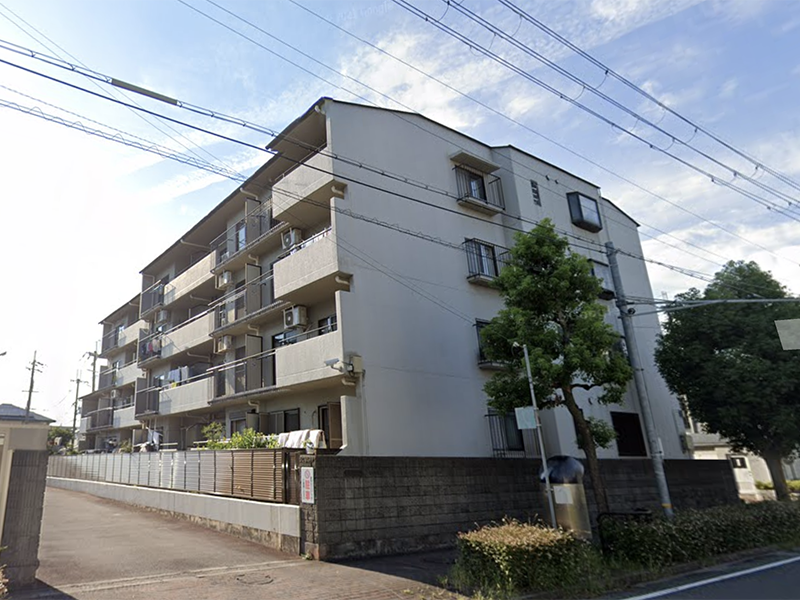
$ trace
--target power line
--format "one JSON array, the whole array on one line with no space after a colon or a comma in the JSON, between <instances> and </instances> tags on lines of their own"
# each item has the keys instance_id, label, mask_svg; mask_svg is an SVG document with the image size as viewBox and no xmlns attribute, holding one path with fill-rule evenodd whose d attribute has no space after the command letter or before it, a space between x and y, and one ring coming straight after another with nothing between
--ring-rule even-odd
<instances>
[{"instance_id":1,"label":"power line","mask_svg":"<svg viewBox=\"0 0 800 600\"><path fill-rule=\"evenodd\" d=\"M686 141L668 131L658 124L613 98L574 74L518 40L465 6L455 2L451 3L446 0L442 0L466 17L523 52L534 58L567 79L581 86L583 90L587 90L611 105L667 137L671 140L671 145L676 143L689 149L721 168L759 188L784 200L792 207L796 207L798 203L796 199L743 173L738 169L734 168L692 145L690 140Z\"/></svg>"},{"instance_id":2,"label":"power line","mask_svg":"<svg viewBox=\"0 0 800 600\"><path fill-rule=\"evenodd\" d=\"M681 114L640 87L615 71L563 36L559 34L531 15L508 0L497 0L502 4L530 23L558 41L599 68L603 70L606 75L616 79L661 108L675 116L682 121L720 144L731 151L753 164L756 170L762 170L770 174L796 189L800 191L800 184L780 172L770 168L760 160L734 146L709 130Z\"/></svg>"},{"instance_id":3,"label":"power line","mask_svg":"<svg viewBox=\"0 0 800 600\"><path fill-rule=\"evenodd\" d=\"M433 208L452 213L462 217L478 220L482 223L487 223L517 232L526 231L503 223L493 222L477 216L461 212L439 205L434 204L372 184L367 183L354 178L336 175L339 180L347 181ZM135 110L139 110L201 132L254 149L271 154L270 150L222 134L157 113L141 107L134 107ZM133 106L121 100L98 93L79 86L5 60L0 59L0 63L9 65L69 87L112 102L128 106ZM618 251L628 256L664 267L694 278L689 270L650 259L628 252ZM573 246L595 252L599 252L598 247L603 247L600 243L560 230L556 230L557 232L585 243L593 244L596 248L583 247L573 243ZM334 175L330 171L284 156L285 159L296 164L303 164L307 168L329 175ZM457 197L447 192L424 186L430 191L443 194L450 197ZM386 172L377 169L379 175L388 176ZM356 163L360 168L366 168L362 163ZM407 183L414 183L404 178L400 178ZM539 221L528 221L537 225Z\"/></svg>"},{"instance_id":4,"label":"power line","mask_svg":"<svg viewBox=\"0 0 800 600\"><path fill-rule=\"evenodd\" d=\"M38 34L75 61L85 67L84 63L31 24L5 5L0 3L2 7ZM150 121L141 114L131 110L132 113L163 135L177 143L199 160L203 160L197 152L159 127L154 122ZM18 24L4 14L0 13L5 18L26 35L48 50L52 54L58 54L40 40L37 39ZM195 148L203 152L211 158L224 165L225 163L208 150L193 144ZM177 130L165 123L165 127L175 133L191 142ZM123 92L120 94L138 106L135 100Z\"/></svg>"},{"instance_id":5,"label":"power line","mask_svg":"<svg viewBox=\"0 0 800 600\"><path fill-rule=\"evenodd\" d=\"M10 44L6 42L0 42L0 48L5 45L5 49L46 62L64 69L76 72L94 80L134 90L138 93L151 97L202 115L218 119L228 123L233 123L277 138L278 133L270 129L246 121L241 119L232 117L201 107L167 97L162 95L116 79L111 77L84 67L79 67L69 63L61 59L50 57L15 44ZM384 176L391 176L395 179L410 185L414 185L428 191L433 191L450 195L446 191L438 190L426 184L420 182L416 182L406 177L394 175L382 169L377 169L373 168L372 170ZM197 12L247 40L285 60L291 64L300 67L297 64L267 48L251 38L231 28L196 8L190 7ZM451 143L451 141L403 117L402 115L392 112L391 114L429 134ZM339 160L348 161L353 165L362 168L369 168L369 165L331 153L326 155ZM173 122L182 123L148 110L136 105L135 109L154 115L158 118L165 120L172 120ZM546 181L551 181L548 175L540 173L528 165L515 161L512 156L511 161L529 170L545 177ZM373 102L348 90L321 78L324 81L329 83L334 86L365 100L370 104L374 104ZM315 150L308 144L292 138L288 135L288 140L308 149ZM521 217L506 213L506 216L517 219L523 222L527 222L535 225L538 221L527 220ZM770 253L778 257L783 258L766 248L754 243L753 244ZM323 63L316 61L334 72L339 73ZM515 177L519 176L511 170L505 169ZM732 234L748 242L750 241L737 234ZM91 92L89 92L102 98L109 99L107 97ZM596 243L596 242L575 236L590 243ZM117 103L126 104L116 99L111 99ZM296 50L294 47L281 41L283 43L291 48ZM315 74L303 68L303 70L315 76ZM84 89L77 86L72 86L72 84L66 84L79 89ZM250 25L263 32L263 30L251 24ZM15 66L19 66L12 63L6 63ZM573 235L566 232L563 232L567 235ZM61 82L61 80L53 79L56 81ZM376 93L380 93L376 89ZM403 106L403 104L395 101ZM413 110L409 106L409 110ZM236 17L242 20L241 17ZM270 35L266 32L263 33Z\"/></svg>"},{"instance_id":6,"label":"power line","mask_svg":"<svg viewBox=\"0 0 800 600\"><path fill-rule=\"evenodd\" d=\"M494 114L550 143L601 170L647 194L676 208L730 235L764 251L778 258L797 264L792 260L782 256L728 228L721 225L667 198L648 189L625 176L597 162L592 159L519 121L475 97L462 91L457 88L417 67L411 63L397 56L344 28L295 0L287 0L291 3L354 39L368 46L374 50L396 61L464 98L469 100Z\"/></svg>"},{"instance_id":7,"label":"power line","mask_svg":"<svg viewBox=\"0 0 800 600\"><path fill-rule=\"evenodd\" d=\"M708 178L711 182L735 191L741 195L754 201L777 213L799 222L798 215L791 213L759 195L739 187L680 157L670 152L668 148L662 148L620 125L604 115L562 92L490 50L467 38L459 32L442 23L437 19L420 9L403 0L392 0L397 4L412 14L429 23L449 36L460 41L471 49L474 49L494 61L581 110L647 146L651 149L670 157L681 164ZM735 179L737 172L733 171Z\"/></svg>"}]
</instances>

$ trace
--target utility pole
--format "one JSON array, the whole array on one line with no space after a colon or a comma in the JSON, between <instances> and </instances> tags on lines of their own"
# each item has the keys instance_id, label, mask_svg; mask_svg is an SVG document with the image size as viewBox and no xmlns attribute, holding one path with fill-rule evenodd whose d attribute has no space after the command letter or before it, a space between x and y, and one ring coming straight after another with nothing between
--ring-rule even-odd
<instances>
[{"instance_id":1,"label":"utility pole","mask_svg":"<svg viewBox=\"0 0 800 600\"><path fill-rule=\"evenodd\" d=\"M72 432L72 442L74 448L76 445L76 430L78 409L79 395L80 383L88 383L80 379L81 373L79 369L76 374L76 379L69 381L76 383L76 389L75 396L73 417Z\"/></svg>"},{"instance_id":2,"label":"utility pole","mask_svg":"<svg viewBox=\"0 0 800 600\"><path fill-rule=\"evenodd\" d=\"M673 510L664 469L663 452L657 433L641 365L637 341L632 321L632 315L629 311L621 278L616 250L612 242L607 242L605 246L616 294L616 304L620 312L629 358L634 374L634 386L640 405L656 480L659 496L664 513L667 518L673 518Z\"/></svg>"},{"instance_id":3,"label":"utility pole","mask_svg":"<svg viewBox=\"0 0 800 600\"><path fill-rule=\"evenodd\" d=\"M87 356L92 357L92 392L96 392L96 366L98 358L99 358L99 354L95 348L95 351L85 353L84 356L85 358Z\"/></svg>"},{"instance_id":4,"label":"utility pole","mask_svg":"<svg viewBox=\"0 0 800 600\"><path fill-rule=\"evenodd\" d=\"M552 527L557 530L557 523L550 479L549 471L543 437L542 428L536 401L528 350L527 345L523 343L523 348L527 374L538 439L542 460L543 472L545 477L546 493L548 498Z\"/></svg>"},{"instance_id":5,"label":"utility pole","mask_svg":"<svg viewBox=\"0 0 800 600\"><path fill-rule=\"evenodd\" d=\"M46 365L36 360L37 351L35 351L30 367L28 367L31 372L30 381L28 392L25 415L23 423L27 423L29 418L32 396L34 392L34 385L35 373L43 371L37 367Z\"/></svg>"}]
</instances>

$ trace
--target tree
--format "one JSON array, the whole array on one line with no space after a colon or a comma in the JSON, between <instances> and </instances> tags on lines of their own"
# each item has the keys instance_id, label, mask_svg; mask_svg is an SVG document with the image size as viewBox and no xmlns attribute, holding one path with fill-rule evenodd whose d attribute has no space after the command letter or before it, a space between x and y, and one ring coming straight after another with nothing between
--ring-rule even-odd
<instances>
[{"instance_id":1,"label":"tree","mask_svg":"<svg viewBox=\"0 0 800 600\"><path fill-rule=\"evenodd\" d=\"M514 343L528 346L537 405L542 410L564 405L572 417L578 437L578 444L586 454L588 471L593 483L598 509L602 512L608 512L608 501L597 458L594 430L607 429L604 422L587 419L574 394L579 389L590 391L594 400L603 404L620 402L633 372L620 347L620 335L604 321L606 309L598 300L601 290L601 282L592 274L589 260L571 251L567 240L559 236L548 219L526 234L518 233L503 268L493 283L504 299L505 307L481 332L482 346L487 357L505 366L486 383L484 389L490 398L489 405L502 413L531 404L523 356ZM604 433L602 443L611 443Z\"/></svg>"},{"instance_id":2,"label":"tree","mask_svg":"<svg viewBox=\"0 0 800 600\"><path fill-rule=\"evenodd\" d=\"M51 454L57 452L62 448L71 448L73 439L71 427L57 426L50 426L48 433L48 449Z\"/></svg>"},{"instance_id":3,"label":"tree","mask_svg":"<svg viewBox=\"0 0 800 600\"><path fill-rule=\"evenodd\" d=\"M705 424L709 432L717 433L727 439L736 451L750 451L764 458L771 474L778 500L788 500L789 496L781 461L800 449L800 354L783 350L774 325L774 320L800 318L800 303L747 303L743 304L716 304L669 313L656 353L656 364L672 392L685 396L691 415ZM730 261L714 278L703 293L694 288L675 298L686 300L711 300L741 298L786 298L787 290L754 262Z\"/></svg>"}]
</instances>

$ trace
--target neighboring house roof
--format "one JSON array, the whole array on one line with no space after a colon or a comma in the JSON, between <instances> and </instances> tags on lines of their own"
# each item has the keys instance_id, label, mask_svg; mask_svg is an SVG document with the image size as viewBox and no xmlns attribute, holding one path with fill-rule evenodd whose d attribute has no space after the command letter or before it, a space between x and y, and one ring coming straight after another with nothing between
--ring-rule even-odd
<instances>
[{"instance_id":1,"label":"neighboring house roof","mask_svg":"<svg viewBox=\"0 0 800 600\"><path fill-rule=\"evenodd\" d=\"M9 404L0 404L0 421L25 421L25 409ZM29 412L28 417L28 421L33 422L44 422L51 423L56 421L33 412Z\"/></svg>"}]
</instances>

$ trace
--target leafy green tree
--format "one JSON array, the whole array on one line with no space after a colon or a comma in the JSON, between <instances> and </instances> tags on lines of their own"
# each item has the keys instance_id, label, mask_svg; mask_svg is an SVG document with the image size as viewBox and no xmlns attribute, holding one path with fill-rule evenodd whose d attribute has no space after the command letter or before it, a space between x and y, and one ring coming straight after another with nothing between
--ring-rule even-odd
<instances>
[{"instance_id":1,"label":"leafy green tree","mask_svg":"<svg viewBox=\"0 0 800 600\"><path fill-rule=\"evenodd\" d=\"M516 235L515 244L494 284L501 293L506 306L481 332L482 346L487 357L505 366L485 384L484 390L490 398L490 405L501 413L531 404L523 354L513 343L528 345L536 399L540 410L565 406L574 421L579 445L586 454L588 471L592 480L599 510L608 512L608 502L604 483L600 474L596 451L597 441L593 432L604 428L586 418L575 396L577 389L589 391L595 401L605 404L620 402L632 375L632 369L619 347L620 335L604 321L606 309L598 300L601 290L601 283L592 273L588 259L571 251L567 240L559 236L549 220L545 220L529 233ZM606 432L601 432L602 443L610 443Z\"/></svg>"},{"instance_id":2,"label":"leafy green tree","mask_svg":"<svg viewBox=\"0 0 800 600\"><path fill-rule=\"evenodd\" d=\"M774 320L800 318L800 303L746 303L742 304L718 304L676 311L669 314L656 353L656 364L672 392L685 396L690 413L713 433L718 433L729 441L734 449L750 451L765 459L774 482L777 499L785 500L789 498L781 461L800 450L800 353L782 350ZM719 272L703 292L693 288L675 298L686 300L708 300L756 298L786 298L788 290L754 262L731 261Z\"/></svg>"},{"instance_id":3,"label":"leafy green tree","mask_svg":"<svg viewBox=\"0 0 800 600\"><path fill-rule=\"evenodd\" d=\"M61 448L71 448L73 437L71 428L62 426L50 426L48 433L48 442L47 442L50 453L56 453ZM60 437L60 446L58 443Z\"/></svg>"}]
</instances>

